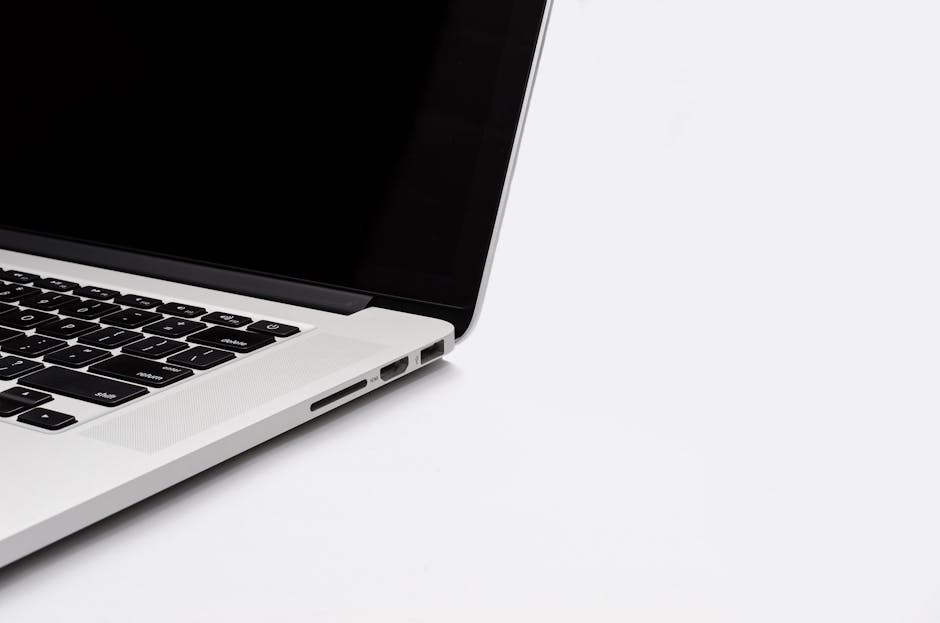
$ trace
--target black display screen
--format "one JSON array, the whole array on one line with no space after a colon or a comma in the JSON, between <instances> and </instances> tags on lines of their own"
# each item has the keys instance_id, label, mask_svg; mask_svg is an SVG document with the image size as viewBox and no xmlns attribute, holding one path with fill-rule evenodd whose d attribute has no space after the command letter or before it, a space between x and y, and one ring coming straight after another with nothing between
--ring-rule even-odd
<instances>
[{"instance_id":1,"label":"black display screen","mask_svg":"<svg viewBox=\"0 0 940 623\"><path fill-rule=\"evenodd\" d=\"M440 0L433 2L375 3L332 2L316 3L22 3L2 9L4 58L0 152L0 226L305 281L462 307L474 304L507 168L544 8L544 0Z\"/></svg>"}]
</instances>

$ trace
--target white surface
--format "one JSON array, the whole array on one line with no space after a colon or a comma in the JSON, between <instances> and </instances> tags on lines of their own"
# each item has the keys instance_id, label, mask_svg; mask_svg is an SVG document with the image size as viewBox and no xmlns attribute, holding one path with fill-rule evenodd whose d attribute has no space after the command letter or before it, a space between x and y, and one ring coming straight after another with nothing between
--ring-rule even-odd
<instances>
[{"instance_id":1,"label":"white surface","mask_svg":"<svg viewBox=\"0 0 940 623\"><path fill-rule=\"evenodd\" d=\"M0 573L0 621L335 621L339 622L618 621L935 621L940 619L940 391L940 247L937 243L940 157L937 8L927 1L647 2L559 0L485 313L476 333L436 372L304 428Z\"/></svg>"}]
</instances>

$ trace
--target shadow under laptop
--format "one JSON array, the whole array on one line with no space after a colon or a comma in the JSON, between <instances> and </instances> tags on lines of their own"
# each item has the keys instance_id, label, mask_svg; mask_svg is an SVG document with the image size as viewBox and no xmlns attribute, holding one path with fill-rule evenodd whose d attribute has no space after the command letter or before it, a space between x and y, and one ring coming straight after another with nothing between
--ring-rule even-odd
<instances>
[{"instance_id":1,"label":"shadow under laptop","mask_svg":"<svg viewBox=\"0 0 940 623\"><path fill-rule=\"evenodd\" d=\"M317 432L356 415L378 414L368 408L374 401L407 391L411 386L419 381L426 383L430 376L440 381L460 373L452 363L442 360L433 363L345 405L303 424L127 508L112 515L0 569L0 592L26 576L56 562L61 557L89 547L119 531L131 526L137 518L196 494L216 481L246 467L250 462L287 445L301 442Z\"/></svg>"}]
</instances>

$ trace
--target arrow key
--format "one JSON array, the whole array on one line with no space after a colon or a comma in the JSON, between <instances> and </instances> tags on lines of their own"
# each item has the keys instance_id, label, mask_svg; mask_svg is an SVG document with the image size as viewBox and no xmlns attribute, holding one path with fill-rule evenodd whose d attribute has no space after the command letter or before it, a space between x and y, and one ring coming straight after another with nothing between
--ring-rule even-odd
<instances>
[{"instance_id":1,"label":"arrow key","mask_svg":"<svg viewBox=\"0 0 940 623\"><path fill-rule=\"evenodd\" d=\"M30 408L16 401L7 399L0 397L0 418L11 417Z\"/></svg>"},{"instance_id":2,"label":"arrow key","mask_svg":"<svg viewBox=\"0 0 940 623\"><path fill-rule=\"evenodd\" d=\"M15 402L29 408L48 402L54 398L51 395L31 389L20 387L15 387L0 393L0 400Z\"/></svg>"},{"instance_id":3,"label":"arrow key","mask_svg":"<svg viewBox=\"0 0 940 623\"><path fill-rule=\"evenodd\" d=\"M48 430L59 430L75 423L76 419L73 416L42 408L37 408L22 414L17 418L18 421Z\"/></svg>"}]
</instances>

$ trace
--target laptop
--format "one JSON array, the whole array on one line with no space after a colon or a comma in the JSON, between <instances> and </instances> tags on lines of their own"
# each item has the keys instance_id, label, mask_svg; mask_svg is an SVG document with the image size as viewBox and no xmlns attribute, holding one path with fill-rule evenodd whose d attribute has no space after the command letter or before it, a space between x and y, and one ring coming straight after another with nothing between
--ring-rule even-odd
<instances>
[{"instance_id":1,"label":"laptop","mask_svg":"<svg viewBox=\"0 0 940 623\"><path fill-rule=\"evenodd\" d=\"M442 359L468 334L478 317L548 15L548 0L444 0L433 3L323 3L309 6L105 3L22 4L5 10L5 60L0 149L0 533L1 567L235 455Z\"/></svg>"}]
</instances>

